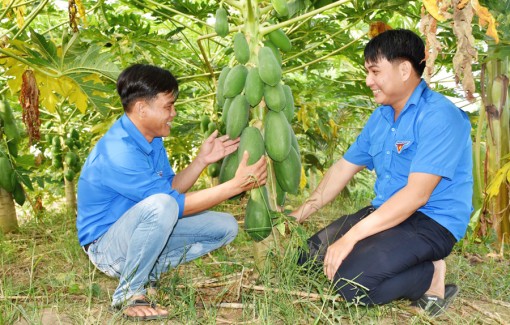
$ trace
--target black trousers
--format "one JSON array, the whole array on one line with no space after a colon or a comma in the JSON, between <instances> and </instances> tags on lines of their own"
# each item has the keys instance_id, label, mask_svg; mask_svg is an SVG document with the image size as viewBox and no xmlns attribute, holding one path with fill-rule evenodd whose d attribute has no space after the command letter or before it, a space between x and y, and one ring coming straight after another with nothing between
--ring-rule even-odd
<instances>
[{"instance_id":1,"label":"black trousers","mask_svg":"<svg viewBox=\"0 0 510 325\"><path fill-rule=\"evenodd\" d=\"M445 228L421 212L416 212L399 225L366 238L357 243L352 251L340 266L335 276L334 282L336 290L348 301L369 305L376 304L384 304L401 298L416 300L424 294L430 286L434 270L432 261L440 260L449 255L456 241L452 234ZM368 206L351 215L341 217L308 239L308 251L301 251L298 263L302 265L317 266L322 268L325 255L328 246L340 238L357 223L375 210L373 206Z\"/></svg>"}]
</instances>

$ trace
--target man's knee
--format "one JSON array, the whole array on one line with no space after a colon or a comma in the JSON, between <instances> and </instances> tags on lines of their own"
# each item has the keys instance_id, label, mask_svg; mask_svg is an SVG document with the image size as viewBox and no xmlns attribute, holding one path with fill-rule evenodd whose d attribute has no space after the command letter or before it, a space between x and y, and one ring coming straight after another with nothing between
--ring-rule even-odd
<instances>
[{"instance_id":1,"label":"man's knee","mask_svg":"<svg viewBox=\"0 0 510 325\"><path fill-rule=\"evenodd\" d=\"M238 223L236 219L231 215L227 214L223 220L225 232L225 245L233 241L237 235L238 233Z\"/></svg>"},{"instance_id":2,"label":"man's knee","mask_svg":"<svg viewBox=\"0 0 510 325\"><path fill-rule=\"evenodd\" d=\"M145 199L147 206L150 210L148 217L154 222L163 227L167 226L173 228L178 219L179 211L179 207L176 200L171 196L167 194L162 193L158 193L150 196Z\"/></svg>"}]
</instances>

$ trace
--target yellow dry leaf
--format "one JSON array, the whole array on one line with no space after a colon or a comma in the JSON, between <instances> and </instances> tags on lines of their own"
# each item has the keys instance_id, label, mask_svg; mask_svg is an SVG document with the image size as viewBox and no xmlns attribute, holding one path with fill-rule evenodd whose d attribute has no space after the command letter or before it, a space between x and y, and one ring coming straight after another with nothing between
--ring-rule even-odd
<instances>
[{"instance_id":1,"label":"yellow dry leaf","mask_svg":"<svg viewBox=\"0 0 510 325\"><path fill-rule=\"evenodd\" d=\"M306 175L303 165L301 168L301 174L299 187L302 191L305 187L307 183Z\"/></svg>"},{"instance_id":2,"label":"yellow dry leaf","mask_svg":"<svg viewBox=\"0 0 510 325\"><path fill-rule=\"evenodd\" d=\"M70 93L68 98L70 104L75 104L81 113L85 113L87 109L87 104L88 98L86 94L79 88L78 87L74 87L73 91Z\"/></svg>"},{"instance_id":3,"label":"yellow dry leaf","mask_svg":"<svg viewBox=\"0 0 510 325\"><path fill-rule=\"evenodd\" d=\"M55 84L59 84L57 83L54 78L51 78L46 75L36 72L35 73L36 79L38 82L38 86L40 94L40 104L44 107L50 112L53 113L56 111L56 107L58 103L58 99L54 93L54 89Z\"/></svg>"},{"instance_id":4,"label":"yellow dry leaf","mask_svg":"<svg viewBox=\"0 0 510 325\"><path fill-rule=\"evenodd\" d=\"M22 80L22 76L23 72L27 69L26 65L22 64L21 64L17 60L18 64L12 65L10 67L7 71L6 70L4 76L8 76L12 77L7 80L7 81L11 94L15 94L20 91L21 87Z\"/></svg>"},{"instance_id":5,"label":"yellow dry leaf","mask_svg":"<svg viewBox=\"0 0 510 325\"><path fill-rule=\"evenodd\" d=\"M87 22L86 11L83 3L82 0L75 0L76 5L78 10L79 16L82 19L84 27L85 26L87 26Z\"/></svg>"},{"instance_id":6,"label":"yellow dry leaf","mask_svg":"<svg viewBox=\"0 0 510 325\"><path fill-rule=\"evenodd\" d=\"M91 81L95 84L104 84L99 75L97 74L89 74L89 75L83 78L83 80L84 82Z\"/></svg>"},{"instance_id":7,"label":"yellow dry leaf","mask_svg":"<svg viewBox=\"0 0 510 325\"><path fill-rule=\"evenodd\" d=\"M338 131L338 126L334 121L333 119L329 119L329 124L331 128L332 132L332 138L336 138Z\"/></svg>"},{"instance_id":8,"label":"yellow dry leaf","mask_svg":"<svg viewBox=\"0 0 510 325\"><path fill-rule=\"evenodd\" d=\"M370 39L373 38L378 35L385 31L390 30L393 28L389 25L383 22L379 21L376 22L372 22L369 27L369 30L368 35Z\"/></svg>"},{"instance_id":9,"label":"yellow dry leaf","mask_svg":"<svg viewBox=\"0 0 510 325\"><path fill-rule=\"evenodd\" d=\"M306 105L302 105L300 109L298 111L296 115L299 122L300 121L301 122L303 129L306 132L309 128L309 120L307 111L307 107Z\"/></svg>"},{"instance_id":10,"label":"yellow dry leaf","mask_svg":"<svg viewBox=\"0 0 510 325\"><path fill-rule=\"evenodd\" d=\"M439 8L437 1L438 0L423 0L423 4L425 7L428 13L433 16L436 20L441 21L445 21L446 18L440 13Z\"/></svg>"},{"instance_id":11,"label":"yellow dry leaf","mask_svg":"<svg viewBox=\"0 0 510 325\"><path fill-rule=\"evenodd\" d=\"M496 27L496 20L492 15L487 8L480 5L478 0L472 0L472 5L474 10L476 14L479 18L479 22L482 27L488 25L486 34L490 37L494 39L496 44L499 43L499 38Z\"/></svg>"},{"instance_id":12,"label":"yellow dry leaf","mask_svg":"<svg viewBox=\"0 0 510 325\"><path fill-rule=\"evenodd\" d=\"M457 5L457 9L461 10L467 5L469 1L472 1L470 0L460 0L460 1Z\"/></svg>"},{"instance_id":13,"label":"yellow dry leaf","mask_svg":"<svg viewBox=\"0 0 510 325\"><path fill-rule=\"evenodd\" d=\"M25 22L24 18L25 10L25 6L21 6L13 9L16 15L16 20L18 28L22 28Z\"/></svg>"}]
</instances>

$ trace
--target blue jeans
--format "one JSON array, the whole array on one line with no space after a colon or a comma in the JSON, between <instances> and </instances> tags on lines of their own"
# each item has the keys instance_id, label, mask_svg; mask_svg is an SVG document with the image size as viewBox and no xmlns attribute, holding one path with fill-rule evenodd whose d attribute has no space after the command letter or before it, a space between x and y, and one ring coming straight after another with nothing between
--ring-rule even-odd
<instances>
[{"instance_id":1,"label":"blue jeans","mask_svg":"<svg viewBox=\"0 0 510 325\"><path fill-rule=\"evenodd\" d=\"M144 199L131 208L110 227L108 231L92 243L88 248L88 254L91 261L99 270L110 276L120 278L119 284L113 295L112 305L116 306L136 295L145 295L147 283L157 281L163 272L184 262L195 259L233 241L238 231L238 224L234 217L226 213L207 211L178 219L178 205L174 198L165 194L157 194Z\"/></svg>"}]
</instances>

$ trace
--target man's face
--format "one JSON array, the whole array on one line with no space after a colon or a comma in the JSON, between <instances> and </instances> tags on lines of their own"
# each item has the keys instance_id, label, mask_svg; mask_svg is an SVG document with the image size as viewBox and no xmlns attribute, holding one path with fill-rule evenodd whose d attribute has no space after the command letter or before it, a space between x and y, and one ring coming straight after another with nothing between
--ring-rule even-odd
<instances>
[{"instance_id":1,"label":"man's face","mask_svg":"<svg viewBox=\"0 0 510 325\"><path fill-rule=\"evenodd\" d=\"M404 91L403 90L404 85L402 80L402 76L400 67L400 63L390 63L387 59L383 58L375 62L365 62L365 67L367 71L366 82L367 86L373 91L375 102L382 105L389 105L400 110L406 104L401 102Z\"/></svg>"},{"instance_id":2,"label":"man's face","mask_svg":"<svg viewBox=\"0 0 510 325\"><path fill-rule=\"evenodd\" d=\"M177 114L174 106L175 102L174 94L168 93L159 93L155 98L149 101L146 101L146 116L143 121L144 124L145 136L153 139L155 137L167 137L170 133L171 123Z\"/></svg>"}]
</instances>

